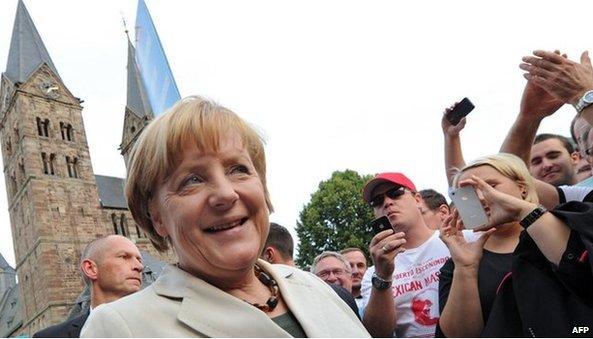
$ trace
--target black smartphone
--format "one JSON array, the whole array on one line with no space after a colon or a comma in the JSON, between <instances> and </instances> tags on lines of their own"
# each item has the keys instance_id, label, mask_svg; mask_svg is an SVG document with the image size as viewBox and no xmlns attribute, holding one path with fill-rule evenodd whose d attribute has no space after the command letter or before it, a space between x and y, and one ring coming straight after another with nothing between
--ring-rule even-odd
<instances>
[{"instance_id":1,"label":"black smartphone","mask_svg":"<svg viewBox=\"0 0 593 339\"><path fill-rule=\"evenodd\" d=\"M386 216L383 216L373 220L371 223L372 228L375 235L379 233L388 229L393 229L393 228L389 220Z\"/></svg>"},{"instance_id":2,"label":"black smartphone","mask_svg":"<svg viewBox=\"0 0 593 339\"><path fill-rule=\"evenodd\" d=\"M451 124L455 126L460 122L462 118L468 115L475 107L469 99L466 96L463 100L456 105L454 107L447 115L447 119Z\"/></svg>"}]
</instances>

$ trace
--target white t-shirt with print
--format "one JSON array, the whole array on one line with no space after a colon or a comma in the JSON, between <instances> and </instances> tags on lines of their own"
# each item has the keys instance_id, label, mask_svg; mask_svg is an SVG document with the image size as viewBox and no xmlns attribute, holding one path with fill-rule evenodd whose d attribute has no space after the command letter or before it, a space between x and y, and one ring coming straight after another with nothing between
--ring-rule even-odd
<instances>
[{"instance_id":1,"label":"white t-shirt with print","mask_svg":"<svg viewBox=\"0 0 593 339\"><path fill-rule=\"evenodd\" d=\"M394 262L395 268L393 276L392 290L395 303L397 322L395 333L397 337L434 337L435 330L439 317L438 290L439 280L438 276L440 268L450 257L449 250L439 237L439 230L435 232L425 243L415 248L409 249L397 255ZM372 286L371 279L375 269L373 265L366 271L362 281L361 293L363 297L363 305L367 305L370 297ZM474 241L480 234L469 231L463 231L466 241Z\"/></svg>"}]
</instances>

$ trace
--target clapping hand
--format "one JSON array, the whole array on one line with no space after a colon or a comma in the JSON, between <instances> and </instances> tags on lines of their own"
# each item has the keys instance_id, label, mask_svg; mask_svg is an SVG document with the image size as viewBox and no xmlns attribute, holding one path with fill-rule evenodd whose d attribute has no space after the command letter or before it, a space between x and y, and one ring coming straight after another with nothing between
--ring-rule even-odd
<instances>
[{"instance_id":1,"label":"clapping hand","mask_svg":"<svg viewBox=\"0 0 593 339\"><path fill-rule=\"evenodd\" d=\"M565 103L575 105L586 91L593 89L593 67L587 51L583 52L581 56L580 63L568 59L565 55L560 55L559 51L551 52L538 50L533 52L533 56L526 56L522 59L524 63L520 64L520 68L527 72L523 75L529 81L545 90L557 99Z\"/></svg>"},{"instance_id":2,"label":"clapping hand","mask_svg":"<svg viewBox=\"0 0 593 339\"><path fill-rule=\"evenodd\" d=\"M535 80L528 80L525 86L521 100L520 113L533 118L542 119L556 112L565 102L551 94L543 88L536 84ZM519 66L525 70L531 69L532 71L535 67L526 63ZM559 56L561 52L557 50L553 52ZM562 54L562 58L567 58L567 54ZM523 59L531 60L536 63L540 62L527 58Z\"/></svg>"}]
</instances>

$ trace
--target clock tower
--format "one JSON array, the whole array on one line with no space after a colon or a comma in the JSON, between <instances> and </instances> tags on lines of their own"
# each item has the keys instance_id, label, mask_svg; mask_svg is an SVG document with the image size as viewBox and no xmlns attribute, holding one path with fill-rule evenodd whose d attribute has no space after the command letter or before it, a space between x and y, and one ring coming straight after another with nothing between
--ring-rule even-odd
<instances>
[{"instance_id":1,"label":"clock tower","mask_svg":"<svg viewBox=\"0 0 593 339\"><path fill-rule=\"evenodd\" d=\"M92 168L82 115L81 100L75 97L64 84L43 43L22 1L18 1L6 71L0 76L0 135L10 218L15 254L21 310L22 324L18 334L32 334L45 327L65 319L84 286L78 272L78 263L82 248L94 238L114 232L102 220L97 182Z\"/></svg>"}]
</instances>

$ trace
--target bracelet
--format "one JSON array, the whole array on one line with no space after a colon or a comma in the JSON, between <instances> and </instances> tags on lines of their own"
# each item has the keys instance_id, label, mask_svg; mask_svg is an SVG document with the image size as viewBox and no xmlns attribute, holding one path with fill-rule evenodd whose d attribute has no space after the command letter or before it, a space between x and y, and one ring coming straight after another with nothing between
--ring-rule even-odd
<instances>
[{"instance_id":1,"label":"bracelet","mask_svg":"<svg viewBox=\"0 0 593 339\"><path fill-rule=\"evenodd\" d=\"M548 211L547 210L544 206L540 205L532 211L527 215L519 222L521 226L525 229L526 229L542 216L544 214Z\"/></svg>"}]
</instances>

